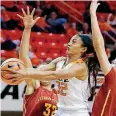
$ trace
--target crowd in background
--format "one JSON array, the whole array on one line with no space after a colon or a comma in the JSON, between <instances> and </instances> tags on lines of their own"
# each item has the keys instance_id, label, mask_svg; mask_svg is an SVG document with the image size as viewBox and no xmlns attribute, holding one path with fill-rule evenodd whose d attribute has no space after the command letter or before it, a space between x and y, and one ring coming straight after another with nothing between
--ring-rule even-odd
<instances>
[{"instance_id":1,"label":"crowd in background","mask_svg":"<svg viewBox=\"0 0 116 116\"><path fill-rule=\"evenodd\" d=\"M35 8L36 8L36 13L35 11L34 18L35 18L39 16L41 17L37 23L33 26L32 31L33 32L53 33L56 34L66 34L69 39L74 35L77 34L81 33L86 34L91 34L91 25L89 11L89 5L87 6L85 11L83 14L83 24L80 23L75 21L70 21L69 19L69 15L67 14L62 14L60 13L58 8L53 5L47 4L46 5L44 1L15 1L13 6L12 7L8 7L3 5L1 7L1 29L6 30L19 30L23 31L24 26L21 20L17 17L14 19L10 18L6 11L12 12L20 12L22 7L26 9L27 4L30 8L30 9ZM106 38L106 43L110 43L113 45L112 49L108 49L106 45L106 51L108 55L110 62L111 62L115 59L116 55L116 43L109 39L106 35L109 34L116 40L116 11L112 11L106 2L102 2L98 11L99 12L109 13L107 20L107 22L102 15L98 18L100 28L103 32L104 38ZM14 50L14 49L18 52L19 50L20 40L11 40L9 37L4 41L1 40L1 50ZM29 55L31 59L36 57L30 46L30 51ZM49 62L53 59L51 58L47 58L46 61ZM40 63L42 60L38 58Z\"/></svg>"}]
</instances>

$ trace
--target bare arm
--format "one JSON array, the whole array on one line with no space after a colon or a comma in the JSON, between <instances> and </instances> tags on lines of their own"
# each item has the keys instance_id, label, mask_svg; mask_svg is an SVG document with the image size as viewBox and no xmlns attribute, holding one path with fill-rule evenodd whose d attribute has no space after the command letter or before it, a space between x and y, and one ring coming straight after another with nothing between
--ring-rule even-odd
<instances>
[{"instance_id":1,"label":"bare arm","mask_svg":"<svg viewBox=\"0 0 116 116\"><path fill-rule=\"evenodd\" d=\"M30 34L31 30L29 29L24 29L24 31L22 37L20 48L19 55L19 59L21 59L23 61L26 66L26 68L32 68L32 64L28 56L29 50L29 41L28 43L30 36ZM32 79L27 80L29 79L25 79L25 81L27 86L26 90L26 94L31 94L34 90L33 83Z\"/></svg>"},{"instance_id":2,"label":"bare arm","mask_svg":"<svg viewBox=\"0 0 116 116\"><path fill-rule=\"evenodd\" d=\"M35 22L34 22L33 18L33 14L35 9L34 8L32 12L30 15L29 8L28 6L27 9L27 15L23 9L22 10L24 17L23 17L19 15L18 16L23 19L24 24L25 26L22 37L20 48L19 55L19 59L21 59L23 61L27 68L32 68L32 64L30 59L28 55L29 51L29 42L30 38L31 28ZM33 86L34 82L35 84L34 80L30 79L26 79L28 80L25 80L27 86L26 90L26 94L31 94L34 90L34 86L33 88L34 84Z\"/></svg>"},{"instance_id":3,"label":"bare arm","mask_svg":"<svg viewBox=\"0 0 116 116\"><path fill-rule=\"evenodd\" d=\"M24 77L29 79L31 78L41 80L51 80L64 79L68 79L74 77L76 77L81 80L85 80L86 79L87 71L86 65L84 63L80 63L82 64L79 64L72 66L71 67L67 69L63 69L56 71L46 71L34 70L30 70L26 71L28 72Z\"/></svg>"},{"instance_id":4,"label":"bare arm","mask_svg":"<svg viewBox=\"0 0 116 116\"><path fill-rule=\"evenodd\" d=\"M102 69L105 75L107 75L110 70L111 70L111 66L108 60L107 53L106 55L104 44L104 40L99 27L96 15L96 10L99 4L96 3L98 2L93 0L90 7L91 21L92 31L92 35L94 47L99 61Z\"/></svg>"},{"instance_id":5,"label":"bare arm","mask_svg":"<svg viewBox=\"0 0 116 116\"><path fill-rule=\"evenodd\" d=\"M85 80L87 76L87 68L85 63L80 63L82 64L76 64L67 69L63 69L56 71L42 71L39 69L32 69L34 68L30 69L31 68L27 69L27 71L22 70L18 71L10 70L8 71L11 71L12 74L9 74L7 75L8 77L14 79L12 80L22 79L20 80L24 79L28 79L43 80L51 80L64 79L68 79L74 77L75 77L81 80Z\"/></svg>"}]
</instances>

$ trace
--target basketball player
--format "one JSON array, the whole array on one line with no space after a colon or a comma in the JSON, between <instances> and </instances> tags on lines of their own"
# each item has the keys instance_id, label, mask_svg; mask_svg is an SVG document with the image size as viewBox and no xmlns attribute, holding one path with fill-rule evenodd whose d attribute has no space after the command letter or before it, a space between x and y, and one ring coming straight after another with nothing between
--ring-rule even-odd
<instances>
[{"instance_id":1,"label":"basketball player","mask_svg":"<svg viewBox=\"0 0 116 116\"><path fill-rule=\"evenodd\" d=\"M58 99L56 92L52 90L51 85L51 81L44 81L38 82L40 81L36 80L28 79L30 80L25 80L26 82L27 87L26 88L26 92L24 98L23 112L23 116L54 116L55 110L57 109L57 105ZM24 26L25 26L21 42L19 55L19 59L21 59L25 64L27 68L32 68L32 64L30 58L28 57L29 49L29 42L31 29L34 24L38 21L40 17L37 17L34 21L33 16L35 10L34 8L31 14L28 6L27 9L27 15L23 9L22 10L24 17L18 15L22 20L23 18ZM58 58L53 61L48 65L39 67L39 70L54 70L55 64L56 63L61 60L62 60L62 58Z\"/></svg>"},{"instance_id":2,"label":"basketball player","mask_svg":"<svg viewBox=\"0 0 116 116\"><path fill-rule=\"evenodd\" d=\"M92 57L88 58L88 54L93 52L92 45L92 41L90 38L90 36L82 34L83 35L75 35L73 36L68 44L67 49L67 60L62 61L57 63L56 67L56 71L42 71L35 69L27 69L27 71L26 72L22 70L18 71L19 72L14 71L10 71L14 74L7 75L11 78L18 79L32 79L44 81L45 80L47 81L52 80L56 80L60 79L61 80L57 81L59 90L58 89L59 96L58 111L56 115L59 116L89 116L88 109L88 102L90 79L90 74L93 74L95 78L97 73L96 69L97 67L97 62L95 56L93 59ZM87 66L88 63L88 68ZM89 84L88 82L89 79Z\"/></svg>"},{"instance_id":3,"label":"basketball player","mask_svg":"<svg viewBox=\"0 0 116 116\"><path fill-rule=\"evenodd\" d=\"M108 60L108 58L105 51L104 42L102 34L101 34L97 20L96 13L97 8L99 5L99 3L97 3L97 0L95 1L93 0L90 7L91 20L92 30L92 36L95 50L100 64L105 76L105 80L99 91L96 96L95 99L92 112L92 116L116 116L116 67L112 67Z\"/></svg>"}]
</instances>

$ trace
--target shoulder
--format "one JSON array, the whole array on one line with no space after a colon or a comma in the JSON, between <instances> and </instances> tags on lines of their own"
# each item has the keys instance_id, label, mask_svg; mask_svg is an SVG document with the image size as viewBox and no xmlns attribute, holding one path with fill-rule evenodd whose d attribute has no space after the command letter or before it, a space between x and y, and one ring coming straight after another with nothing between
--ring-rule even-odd
<instances>
[{"instance_id":1,"label":"shoulder","mask_svg":"<svg viewBox=\"0 0 116 116\"><path fill-rule=\"evenodd\" d=\"M87 70L87 66L85 62L81 62L79 63L75 63L77 64L72 67L75 67L77 70L79 68L84 71L85 71Z\"/></svg>"},{"instance_id":2,"label":"shoulder","mask_svg":"<svg viewBox=\"0 0 116 116\"><path fill-rule=\"evenodd\" d=\"M73 69L74 70L75 70L77 76L76 77L81 80L85 80L86 79L88 74L88 70L87 66L85 62L80 62L82 63L77 63L76 65L72 67Z\"/></svg>"}]
</instances>

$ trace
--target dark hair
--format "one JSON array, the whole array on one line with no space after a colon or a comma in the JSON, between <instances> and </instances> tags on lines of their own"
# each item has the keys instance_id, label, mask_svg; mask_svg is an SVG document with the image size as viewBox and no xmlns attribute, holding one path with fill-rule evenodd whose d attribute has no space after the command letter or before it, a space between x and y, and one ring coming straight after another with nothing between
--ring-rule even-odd
<instances>
[{"instance_id":1,"label":"dark hair","mask_svg":"<svg viewBox=\"0 0 116 116\"><path fill-rule=\"evenodd\" d=\"M99 69L100 66L98 60L94 49L93 44L91 37L91 35L85 34L79 34L78 36L80 37L83 42L83 46L88 48L87 49L87 51L80 57L87 59L86 62L88 66L88 71L89 69L88 74L88 82L90 90L92 97L95 93L96 83L97 82L96 79ZM92 79L94 82L93 81L94 85L92 88L91 84L91 80L92 76L94 78Z\"/></svg>"}]
</instances>

